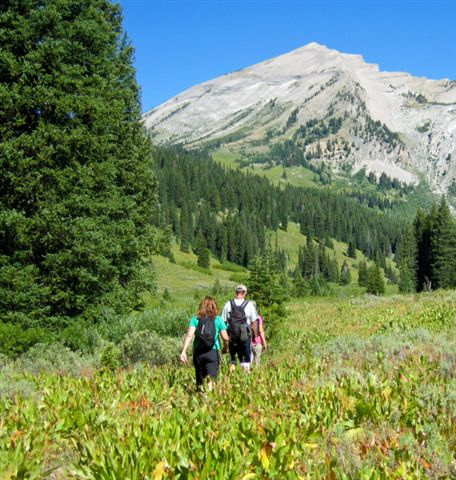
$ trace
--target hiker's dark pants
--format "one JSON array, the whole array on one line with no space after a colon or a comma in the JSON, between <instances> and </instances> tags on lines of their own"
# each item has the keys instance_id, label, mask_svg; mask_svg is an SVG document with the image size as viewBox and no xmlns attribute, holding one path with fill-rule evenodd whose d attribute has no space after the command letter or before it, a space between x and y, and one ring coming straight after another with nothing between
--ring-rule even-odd
<instances>
[{"instance_id":1,"label":"hiker's dark pants","mask_svg":"<svg viewBox=\"0 0 456 480\"><path fill-rule=\"evenodd\" d=\"M232 364L236 364L236 356L237 356L241 364L249 364L251 361L251 342L249 339L247 342L241 343L237 343L230 341L229 346L229 350Z\"/></svg>"},{"instance_id":2,"label":"hiker's dark pants","mask_svg":"<svg viewBox=\"0 0 456 480\"><path fill-rule=\"evenodd\" d=\"M196 380L197 386L199 387L203 384L203 380L208 376L215 380L216 380L218 375L220 362L220 357L219 350L213 349L208 352L202 353L194 352L193 357L193 363L195 368Z\"/></svg>"}]
</instances>

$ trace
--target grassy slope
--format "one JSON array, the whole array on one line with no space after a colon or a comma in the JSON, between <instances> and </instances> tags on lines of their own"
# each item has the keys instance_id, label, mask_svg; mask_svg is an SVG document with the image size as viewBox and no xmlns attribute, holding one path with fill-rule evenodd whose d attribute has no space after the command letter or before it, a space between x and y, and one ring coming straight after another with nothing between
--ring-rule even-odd
<instances>
[{"instance_id":1,"label":"grassy slope","mask_svg":"<svg viewBox=\"0 0 456 480\"><path fill-rule=\"evenodd\" d=\"M172 298L185 300L205 295L210 292L215 282L219 282L222 288L230 289L234 288L239 281L244 280L247 274L245 269L239 266L228 264L224 266L219 262L212 259L210 268L206 270L202 269L197 266L197 256L193 253L184 253L180 251L178 246L174 245L172 249L176 263L172 263L166 258L160 256L154 257L154 263L157 274L158 291L158 295L162 295L166 288L170 294ZM154 295L148 295L145 302L149 305L154 303L157 297Z\"/></svg>"},{"instance_id":2,"label":"grassy slope","mask_svg":"<svg viewBox=\"0 0 456 480\"><path fill-rule=\"evenodd\" d=\"M284 186L288 183L293 186L301 187L326 188L316 178L315 173L304 167L297 166L284 168L280 166L269 168L261 164L254 164L253 166L243 168L268 178L274 185ZM421 183L416 190L394 208L393 213L408 222L413 218L418 208L428 208L436 198L425 183ZM365 179L363 182L354 182L349 175L347 177L337 176L334 178L330 187L332 191L358 191L376 194L392 200L400 200L400 195L398 191L392 190L383 193ZM237 168L239 165L237 161L242 159L242 155L236 152L232 152L221 150L217 150L212 153L213 159L229 168ZM286 173L286 179L282 178L284 169Z\"/></svg>"},{"instance_id":3,"label":"grassy slope","mask_svg":"<svg viewBox=\"0 0 456 480\"><path fill-rule=\"evenodd\" d=\"M246 282L248 278L248 271L240 266L230 264L222 265L217 260L211 259L211 267L207 270L200 269L197 265L197 256L193 253L184 253L180 251L178 245L173 245L172 249L175 263L171 263L168 259L160 256L154 257L154 263L157 273L158 290L157 295L146 295L145 300L148 307L156 304L166 288L174 301L185 302L190 299L199 298L211 292L214 284L218 281L223 291L231 291L237 283ZM336 297L344 298L361 295L366 290L357 286L358 274L358 264L361 259L365 258L361 251L357 250L357 259L352 259L346 255L348 247L344 242L333 241L334 250L326 248L330 256L335 255L340 267L345 260L349 266L351 273L352 283L344 287L336 285L332 285L333 293ZM276 245L287 250L289 254L289 261L288 268L293 269L297 263L299 247L306 245L306 237L301 234L297 224L290 222L286 232L279 230L276 234L271 231L269 239L272 246ZM386 295L397 293L397 286L387 285Z\"/></svg>"}]
</instances>

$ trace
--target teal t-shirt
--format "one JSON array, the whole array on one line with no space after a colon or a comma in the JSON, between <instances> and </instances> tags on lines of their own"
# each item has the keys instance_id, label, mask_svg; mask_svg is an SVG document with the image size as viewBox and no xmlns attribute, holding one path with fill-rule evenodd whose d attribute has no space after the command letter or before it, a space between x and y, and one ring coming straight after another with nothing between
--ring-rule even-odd
<instances>
[{"instance_id":1,"label":"teal t-shirt","mask_svg":"<svg viewBox=\"0 0 456 480\"><path fill-rule=\"evenodd\" d=\"M226 330L226 325L224 321L221 316L216 316L215 319L216 338L215 343L213 349L220 350L220 345L219 336L220 332ZM193 316L189 322L189 326L197 328L199 320L196 316Z\"/></svg>"}]
</instances>

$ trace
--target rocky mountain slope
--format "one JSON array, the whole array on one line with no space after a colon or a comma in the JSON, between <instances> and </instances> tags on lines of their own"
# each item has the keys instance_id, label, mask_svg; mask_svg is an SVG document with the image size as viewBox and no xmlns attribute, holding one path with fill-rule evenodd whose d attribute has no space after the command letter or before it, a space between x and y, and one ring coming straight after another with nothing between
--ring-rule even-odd
<instances>
[{"instance_id":1,"label":"rocky mountain slope","mask_svg":"<svg viewBox=\"0 0 456 480\"><path fill-rule=\"evenodd\" d=\"M378 177L382 172L405 183L417 182L423 176L437 193L446 192L456 196L456 80L432 80L414 77L406 73L381 72L377 65L366 63L360 55L344 54L313 42L294 51L193 87L145 114L144 122L155 144L178 143L190 147L210 146L239 152L253 160L266 157L275 144L288 146L281 149L282 157L273 159L286 165L302 161L316 165L325 163L333 172L343 171L350 174L365 168L366 174L373 171ZM290 159L284 158L291 149Z\"/></svg>"}]
</instances>

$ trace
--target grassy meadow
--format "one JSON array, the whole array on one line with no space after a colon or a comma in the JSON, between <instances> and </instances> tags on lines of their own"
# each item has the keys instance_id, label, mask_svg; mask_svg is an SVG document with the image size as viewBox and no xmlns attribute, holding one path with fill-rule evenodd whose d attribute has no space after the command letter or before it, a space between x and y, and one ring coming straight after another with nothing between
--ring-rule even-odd
<instances>
[{"instance_id":1,"label":"grassy meadow","mask_svg":"<svg viewBox=\"0 0 456 480\"><path fill-rule=\"evenodd\" d=\"M293 300L288 303L286 319L269 322L267 332L271 345L262 365L248 376L239 371L229 375L227 357L223 358L219 383L213 392L196 394L192 367L177 364L178 341L171 361L160 366L143 363L124 369L95 368L80 356L68 357L66 370L55 364L24 359L1 362L0 406L0 469L3 479L135 479L196 478L243 479L404 479L453 478L456 474L456 382L455 291L419 295ZM181 318L181 332L185 330L186 318Z\"/></svg>"}]
</instances>

